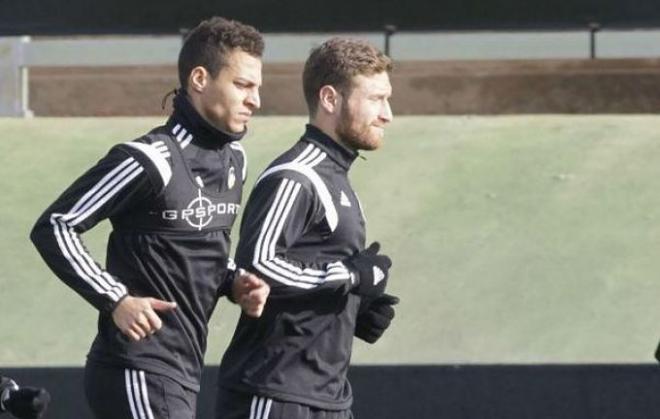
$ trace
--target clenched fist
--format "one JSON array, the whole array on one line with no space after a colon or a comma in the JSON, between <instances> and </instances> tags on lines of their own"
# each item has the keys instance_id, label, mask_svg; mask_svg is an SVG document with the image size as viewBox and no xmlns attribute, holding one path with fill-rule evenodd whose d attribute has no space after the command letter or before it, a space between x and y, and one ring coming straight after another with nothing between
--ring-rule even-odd
<instances>
[{"instance_id":1,"label":"clenched fist","mask_svg":"<svg viewBox=\"0 0 660 419\"><path fill-rule=\"evenodd\" d=\"M237 302L248 316L255 317L260 317L263 312L268 296L270 292L270 288L268 284L257 276L249 272L241 270L234 280L232 286L232 294L233 300Z\"/></svg>"}]
</instances>

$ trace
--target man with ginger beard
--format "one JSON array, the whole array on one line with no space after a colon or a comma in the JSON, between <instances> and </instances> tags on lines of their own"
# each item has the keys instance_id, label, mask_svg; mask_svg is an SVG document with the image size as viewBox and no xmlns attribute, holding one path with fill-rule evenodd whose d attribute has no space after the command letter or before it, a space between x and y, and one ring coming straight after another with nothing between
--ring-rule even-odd
<instances>
[{"instance_id":1,"label":"man with ginger beard","mask_svg":"<svg viewBox=\"0 0 660 419\"><path fill-rule=\"evenodd\" d=\"M272 293L260 319L241 316L233 338L220 366L216 418L221 419L251 418L324 419L351 419L352 391L346 378L354 335L372 344L380 337L392 319L398 298L384 293L391 264L390 258L379 253L380 246L377 242L365 247L365 221L359 199L349 183L348 172L360 150L377 150L383 142L384 128L393 119L389 102L391 87L389 79L390 59L368 43L335 37L314 49L306 62L303 75L303 87L311 121L301 139L273 162L258 179L246 205L236 256L238 264L256 273L270 285Z\"/></svg>"}]
</instances>

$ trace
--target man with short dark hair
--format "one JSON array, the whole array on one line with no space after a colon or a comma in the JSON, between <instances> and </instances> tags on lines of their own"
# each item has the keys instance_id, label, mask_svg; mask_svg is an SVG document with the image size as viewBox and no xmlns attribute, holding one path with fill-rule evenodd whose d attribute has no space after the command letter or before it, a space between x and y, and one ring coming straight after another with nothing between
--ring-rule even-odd
<instances>
[{"instance_id":1,"label":"man with short dark hair","mask_svg":"<svg viewBox=\"0 0 660 419\"><path fill-rule=\"evenodd\" d=\"M300 141L274 161L258 179L246 205L236 257L238 264L260 275L272 288L263 315L258 319L241 316L232 341L221 362L216 417L220 419L260 419L275 418L298 419L351 419L352 391L346 378L354 335L372 343L378 339L392 319L398 298L384 293L391 264L390 258L379 253L379 243L374 243L365 249L365 220L359 200L348 179L348 171L360 150L374 150L381 146L385 126L393 119L389 102L391 87L388 74L391 69L390 59L371 45L360 41L334 38L313 50L304 67L303 86L311 120Z\"/></svg>"},{"instance_id":2,"label":"man with short dark hair","mask_svg":"<svg viewBox=\"0 0 660 419\"><path fill-rule=\"evenodd\" d=\"M238 302L249 316L260 316L268 291L268 285L256 276L236 269L229 257L231 228L239 210L247 167L246 156L240 143L252 114L260 107L261 61L264 46L262 36L252 26L217 17L202 22L188 34L181 49L178 66L181 89L174 99L174 111L166 123L137 139L113 147L106 156L71 185L45 212L36 223L30 237L44 259L58 277L99 310L98 333L89 353L85 373L86 396L95 416L100 419L194 418L207 339L208 322L219 297L228 296ZM109 219L113 228L108 244L106 270L94 261L81 242L80 235L104 219Z\"/></svg>"}]
</instances>

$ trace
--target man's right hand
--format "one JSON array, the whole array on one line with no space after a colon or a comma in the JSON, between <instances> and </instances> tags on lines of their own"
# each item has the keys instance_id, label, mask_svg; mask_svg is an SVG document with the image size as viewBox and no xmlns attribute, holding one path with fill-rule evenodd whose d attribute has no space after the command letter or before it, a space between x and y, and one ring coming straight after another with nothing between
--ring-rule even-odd
<instances>
[{"instance_id":1,"label":"man's right hand","mask_svg":"<svg viewBox=\"0 0 660 419\"><path fill-rule=\"evenodd\" d=\"M156 312L164 312L176 309L176 303L156 299L149 297L138 297L126 296L117 304L112 313L112 317L115 324L122 333L127 336L133 341L138 341L154 333L162 327L162 321Z\"/></svg>"},{"instance_id":2,"label":"man's right hand","mask_svg":"<svg viewBox=\"0 0 660 419\"><path fill-rule=\"evenodd\" d=\"M348 258L344 262L354 276L353 291L362 296L374 298L383 294L387 283L389 270L392 264L391 260L387 255L378 254L381 245L378 242L374 242L366 249Z\"/></svg>"}]
</instances>

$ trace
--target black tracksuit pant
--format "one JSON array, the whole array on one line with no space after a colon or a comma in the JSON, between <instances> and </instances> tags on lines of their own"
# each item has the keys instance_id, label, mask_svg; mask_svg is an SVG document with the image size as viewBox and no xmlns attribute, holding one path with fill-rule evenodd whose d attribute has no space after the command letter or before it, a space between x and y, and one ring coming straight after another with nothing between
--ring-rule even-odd
<instances>
[{"instance_id":1,"label":"black tracksuit pant","mask_svg":"<svg viewBox=\"0 0 660 419\"><path fill-rule=\"evenodd\" d=\"M134 369L111 366L88 362L85 369L85 390L88 403L96 419L195 419L197 393L182 386L168 377Z\"/></svg>"},{"instance_id":2,"label":"black tracksuit pant","mask_svg":"<svg viewBox=\"0 0 660 419\"><path fill-rule=\"evenodd\" d=\"M216 408L216 414L215 419L354 419L350 409L342 410L325 410L302 404L275 400L271 398L232 391L223 389L219 389Z\"/></svg>"}]
</instances>

